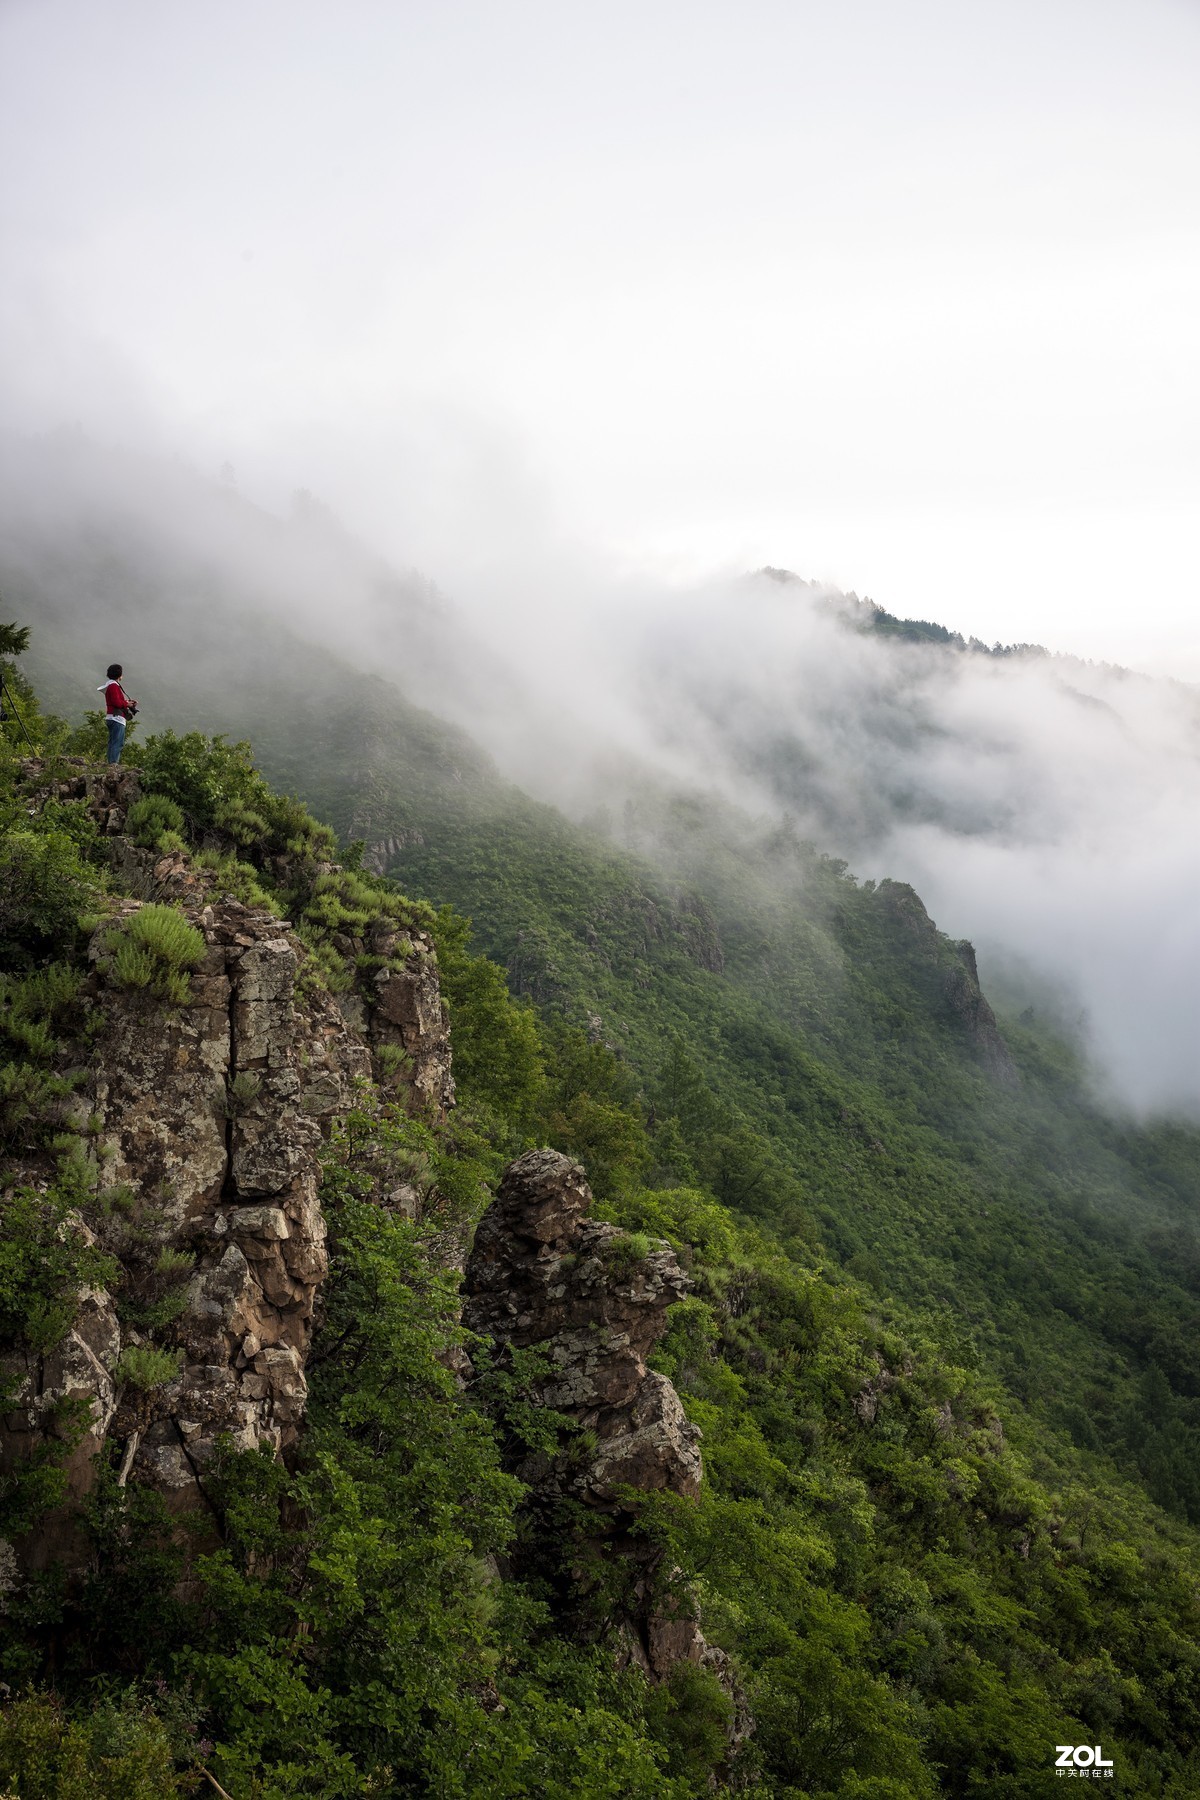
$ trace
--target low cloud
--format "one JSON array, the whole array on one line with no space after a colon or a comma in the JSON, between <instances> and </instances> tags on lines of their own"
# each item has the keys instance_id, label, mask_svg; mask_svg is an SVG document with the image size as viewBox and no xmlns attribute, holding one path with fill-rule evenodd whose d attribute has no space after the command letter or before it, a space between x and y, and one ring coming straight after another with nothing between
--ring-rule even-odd
<instances>
[{"instance_id":1,"label":"low cloud","mask_svg":"<svg viewBox=\"0 0 1200 1800\"><path fill-rule=\"evenodd\" d=\"M580 817L610 811L649 780L667 789L713 792L757 819L788 815L822 849L847 858L859 876L912 881L941 928L980 946L982 972L1021 969L1024 986L1070 993L1104 1094L1140 1112L1199 1110L1200 1020L1192 995L1200 957L1200 836L1193 827L1200 779L1200 696L1193 687L1080 660L892 638L870 628L875 607L832 588L769 574L677 583L624 570L536 529L536 506L526 516L530 537L493 561L480 552L449 599L428 577L395 566L353 536L311 495L272 514L181 462L102 449L68 432L38 442L0 442L0 536L8 610L37 593L87 636L110 605L114 546L153 600L139 629L169 631L170 607L203 605L207 596L275 618L328 651L390 678L416 703L454 719L484 743L507 776ZM193 670L198 686L219 676L224 647L214 641L212 667Z\"/></svg>"}]
</instances>

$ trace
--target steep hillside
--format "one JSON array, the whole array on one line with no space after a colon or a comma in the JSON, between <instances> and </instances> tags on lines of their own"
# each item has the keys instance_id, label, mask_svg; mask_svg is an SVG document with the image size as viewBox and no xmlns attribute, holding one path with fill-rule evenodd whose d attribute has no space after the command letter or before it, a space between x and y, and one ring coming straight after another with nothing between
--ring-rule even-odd
<instances>
[{"instance_id":1,"label":"steep hillside","mask_svg":"<svg viewBox=\"0 0 1200 1800\"><path fill-rule=\"evenodd\" d=\"M700 1459L671 1382L645 1365L686 1282L670 1249L586 1218L592 1200L578 1165L550 1151L512 1163L498 1196L500 1244L528 1217L535 1242L552 1238L572 1296L512 1341L501 1317L462 1330L458 1289L477 1221L484 1241L505 1153L529 1139L546 1083L535 1034L485 964L457 957L480 1017L474 1061L501 1061L510 1116L457 1110L429 911L330 861L330 834L219 745L151 745L139 768L105 769L41 720L31 691L7 669L38 756L3 751L0 1128L4 1159L0 1236L0 1644L8 1705L0 1709L0 1774L14 1793L147 1799L216 1785L241 1797L364 1793L683 1794L734 1755L736 1678L729 1658L705 1644L683 1576L641 1529L637 1489L696 1498ZM580 1572L589 1555L615 1563L601 1594ZM544 1230L546 1183L560 1198L554 1232ZM464 1099L470 1104L470 1004L466 1005Z\"/></svg>"},{"instance_id":2,"label":"steep hillside","mask_svg":"<svg viewBox=\"0 0 1200 1800\"><path fill-rule=\"evenodd\" d=\"M735 1147L745 1130L764 1148L748 1157L727 1149L720 1168L692 1145L720 1194L792 1238L820 1238L841 1261L920 1317L959 1358L979 1363L1084 1452L1103 1454L1166 1507L1200 1519L1200 1255L1194 1205L1200 1182L1200 1134L1185 1125L1130 1126L1099 1107L1077 1051L1056 1026L1057 1007L1025 1007L998 1030L979 988L972 954L937 935L917 897L893 882L858 884L846 866L809 846L787 822L753 821L711 795L623 777L614 809L584 830L505 784L466 734L416 706L388 679L365 676L217 592L170 617L145 585L146 682L155 720L251 735L270 778L300 795L348 841L363 839L365 867L392 873L407 891L471 917L478 947L506 968L511 990L611 1043L653 1105L677 1041L708 1097L701 1137ZM69 710L87 677L69 632L71 592L49 583L38 591L54 630L34 666L55 701ZM133 592L144 578L112 539L100 601L83 627L97 648L117 622L102 594ZM219 679L195 683L216 639L224 645Z\"/></svg>"},{"instance_id":3,"label":"steep hillside","mask_svg":"<svg viewBox=\"0 0 1200 1800\"><path fill-rule=\"evenodd\" d=\"M689 1156L699 1158L723 1198L793 1239L819 1234L845 1264L924 1319L956 1356L985 1367L1048 1420L1142 1479L1159 1502L1200 1517L1200 1385L1192 1348L1200 1321L1195 1196L1200 1185L1200 1138L1182 1125L1139 1129L1109 1119L1090 1099L1084 1072L1069 1049L1034 1018L1007 1021L1002 1035L979 988L971 949L940 938L914 893L893 883L859 887L844 869L776 832L730 844L716 818L697 805L678 826L691 836L687 888L671 884L529 807L480 827L432 826L391 865L408 890L454 904L475 919L480 945L507 967L513 987L565 1008L622 1050L659 1113L674 1111L670 1069L682 1050L704 1101L694 1101ZM753 1154L703 1148L748 1130L764 1148Z\"/></svg>"},{"instance_id":4,"label":"steep hillside","mask_svg":"<svg viewBox=\"0 0 1200 1800\"><path fill-rule=\"evenodd\" d=\"M19 690L43 760L9 767L9 853L34 871L7 923L10 1154L17 1160L6 1206L7 1342L19 1358L53 1356L93 1290L114 1294L140 1352L90 1478L86 1448L56 1477L54 1446L10 1469L6 1521L22 1569L67 1558L48 1588L16 1585L6 1667L78 1706L99 1677L108 1707L85 1729L27 1698L6 1717L6 1777L37 1736L98 1769L120 1730L186 1791L198 1741L233 1795L395 1793L694 1794L716 1781L765 1797L1043 1793L1058 1742L1103 1742L1131 1793L1187 1793L1200 1746L1196 1539L1138 1491L1190 1508L1191 1134L1121 1132L1087 1107L1068 1053L1033 1024L997 1026L966 947L941 939L911 889L862 886L785 830L755 828L711 804L647 795L664 868L504 789L468 745L359 678L326 665L346 754L311 771L330 816L419 896L463 902L509 979L471 953L462 917L424 909L373 877L325 868L320 830L220 745L161 736L130 752L147 811L135 828L100 802L104 779L67 762L96 739L39 727L31 693ZM229 1442L200 1486L216 1531L189 1549L162 1509L148 1457L191 1338L177 1290L208 1252L163 1241L94 1154L110 1138L174 1155L167 1070L135 1082L138 1051L103 992L108 948L80 986L97 909L136 919L120 893L192 915L205 946L193 980L231 981L227 962L294 939L303 987L300 1092L316 1077L330 1138L320 1199L333 1250L322 1323L306 1362L307 1410L284 1463ZM414 1042L381 1038L380 988L425 958L431 932L450 1017L459 1108L439 1124L438 1078L422 1100ZM541 1145L557 1154L549 1187L505 1188L467 1274L475 1325L495 1342L463 1397L453 1277L506 1160ZM286 1047L277 1074L218 1068L234 1142L268 1107L268 1144L295 1101ZM345 1030L410 1105L330 1090L306 1041L325 1018L327 1047ZM270 755L311 757L312 720L278 681L242 688L262 709ZM276 1189L254 1193L237 1249L270 1270L293 1231ZM232 1381L272 1385L254 1329L237 1335ZM696 1498L693 1438L657 1399L665 1380L703 1434L704 1481ZM591 1228L547 1194L576 1192L581 1159L601 1215ZM638 1346L642 1371L596 1362L596 1329ZM71 1111L78 1075L104 1087L120 1117ZM147 1018L169 1044L170 970ZM486 1297L527 1292L513 1331ZM83 1586L70 1573L73 1534L91 1546ZM646 1461L665 1424L680 1433L666 1462ZM686 1275L650 1369L644 1359ZM425 732L437 750L410 785Z\"/></svg>"}]
</instances>

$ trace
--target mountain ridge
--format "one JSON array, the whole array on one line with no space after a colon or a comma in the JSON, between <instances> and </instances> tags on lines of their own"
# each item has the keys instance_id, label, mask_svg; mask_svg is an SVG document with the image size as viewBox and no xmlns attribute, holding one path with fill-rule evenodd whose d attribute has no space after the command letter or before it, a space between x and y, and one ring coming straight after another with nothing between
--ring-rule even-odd
<instances>
[{"instance_id":1,"label":"mountain ridge","mask_svg":"<svg viewBox=\"0 0 1200 1800\"><path fill-rule=\"evenodd\" d=\"M389 970L370 928L371 908L403 909L435 937L464 1109L445 1129L396 1119L397 1198L391 1211L371 1201L383 1125L358 1106L334 1123L328 1190L336 1272L300 1467L231 1462L213 1492L227 1539L205 1572L208 1614L178 1613L169 1543L131 1466L99 1541L89 1625L71 1624L83 1676L148 1673L179 1694L186 1669L230 1791L289 1791L279 1718L308 1720L300 1791L335 1800L388 1758L412 1792L678 1796L721 1782L751 1796L849 1796L1041 1792L1062 1734L1105 1741L1134 1792L1187 1791L1200 1723L1185 1696L1199 1666L1195 1532L1152 1507L1142 1485L1188 1469L1189 1301L1163 1275L1199 1271L1185 1203L1197 1145L1186 1129L1156 1141L1153 1173L1111 1123L1101 1145L1062 1045L1005 1021L1018 1086L988 1067L988 1025L964 946L939 934L910 887L863 883L787 829L683 808L684 841L710 851L720 878L709 892L674 885L648 864L454 759L408 798L420 832L392 861L417 897L322 862L333 841L254 776L247 756L203 737L167 733L129 750L163 880L182 862L173 832L243 906L282 883L307 833L313 887L267 900L298 920L317 980L373 984ZM617 1567L552 1494L502 1489L445 1377L456 1353L427 1278L407 1247L404 1191L430 1182L471 1214L511 1153L534 1139L587 1166L604 1244L618 1227L636 1263L666 1241L691 1282L653 1362L704 1436L701 1497L642 1494L643 1524L661 1559L694 1579L703 1632L745 1684L754 1730L702 1660L657 1685L615 1671L607 1649ZM443 1568L424 1510L469 1507L486 1492L493 1573L461 1576L453 1603L400 1577L412 1560ZM487 1400L503 1442L577 1466L590 1447L531 1401L540 1373L514 1363ZM17 789L11 845L34 840L106 868L122 830L89 840L69 797L28 802ZM29 1014L40 986L6 989L12 1067L50 1053ZM537 1009L511 998L497 964L473 956L462 915L428 910L455 888ZM44 1674L37 1634L57 1627L27 1608L13 1621L26 1669ZM315 1522L318 1561L306 1574L287 1511L301 1495ZM346 713L366 765L388 750L371 710ZM336 1541L358 1574L326 1604L322 1560ZM344 1635L364 1579L388 1623ZM279 739L300 756L312 726L285 704ZM126 1508L138 1507L149 1566L122 1547ZM419 758L422 727L402 711L392 727L402 754ZM1101 1336L1130 1273L1155 1280ZM271 1689L262 1689L263 1642L290 1643ZM348 827L361 771L355 761L333 801ZM1117 1230L1134 1175L1147 1218ZM51 743L87 745L95 726L68 735L28 714ZM141 1349L169 1356L170 1309ZM411 1711L427 1662L446 1686ZM437 1240L461 1257L465 1232L444 1218ZM132 1587L154 1595L162 1624L148 1625ZM387 1549L397 1528L417 1535L395 1563ZM138 1728L167 1755L154 1708ZM514 1605L534 1626L493 1631ZM555 1711L549 1696L565 1683L580 1705ZM380 1697L364 1731L359 1685ZM371 776L400 791L402 765ZM151 1389L171 1371L139 1363ZM1108 1201L1088 1198L1107 1169Z\"/></svg>"}]
</instances>

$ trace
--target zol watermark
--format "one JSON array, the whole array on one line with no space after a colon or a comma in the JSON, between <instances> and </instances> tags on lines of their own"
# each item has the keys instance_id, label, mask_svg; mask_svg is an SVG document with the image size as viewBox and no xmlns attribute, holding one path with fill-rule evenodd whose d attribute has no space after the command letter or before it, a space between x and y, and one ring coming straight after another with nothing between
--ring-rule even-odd
<instances>
[{"instance_id":1,"label":"zol watermark","mask_svg":"<svg viewBox=\"0 0 1200 1800\"><path fill-rule=\"evenodd\" d=\"M1099 1745L1057 1745L1055 1767L1058 1775L1077 1778L1114 1779L1114 1766L1112 1760L1105 1757Z\"/></svg>"}]
</instances>

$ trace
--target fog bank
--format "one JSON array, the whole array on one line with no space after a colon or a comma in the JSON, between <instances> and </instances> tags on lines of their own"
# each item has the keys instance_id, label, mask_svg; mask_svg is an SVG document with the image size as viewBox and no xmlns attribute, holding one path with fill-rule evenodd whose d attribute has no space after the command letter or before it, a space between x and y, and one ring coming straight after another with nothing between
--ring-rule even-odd
<instances>
[{"instance_id":1,"label":"fog bank","mask_svg":"<svg viewBox=\"0 0 1200 1800\"><path fill-rule=\"evenodd\" d=\"M135 669L140 638L170 636L172 607L236 606L280 622L338 658L390 679L404 695L467 728L515 781L582 818L644 786L717 793L756 818L790 816L821 849L848 858L858 876L910 880L943 930L980 945L985 985L990 950L1076 992L1099 1082L1110 1097L1140 1111L1197 1110L1200 1072L1200 922L1194 900L1200 868L1200 695L1190 686L1077 659L911 640L879 633L873 605L818 584L761 572L676 584L625 571L560 543L478 573L449 598L437 586L438 571L400 570L351 535L313 496L297 495L283 516L262 509L184 464L103 449L72 433L0 444L0 565L5 605L39 630L38 606L94 635L97 619L119 623L124 645L111 651ZM210 665L188 668L198 690L220 680L225 647L215 635ZM945 625L970 631L970 595Z\"/></svg>"}]
</instances>

